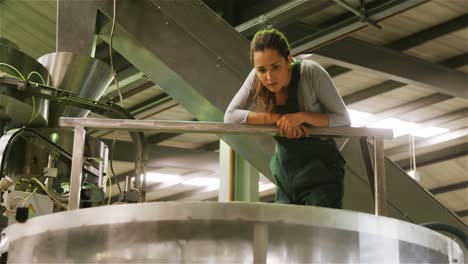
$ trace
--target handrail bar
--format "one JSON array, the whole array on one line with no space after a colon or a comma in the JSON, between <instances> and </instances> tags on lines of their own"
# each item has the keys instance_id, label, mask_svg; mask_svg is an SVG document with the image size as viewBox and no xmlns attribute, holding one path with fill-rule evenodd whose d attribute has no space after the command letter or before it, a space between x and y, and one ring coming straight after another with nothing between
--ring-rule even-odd
<instances>
[{"instance_id":1,"label":"handrail bar","mask_svg":"<svg viewBox=\"0 0 468 264\"><path fill-rule=\"evenodd\" d=\"M215 134L258 134L278 136L278 129L272 125L250 125L235 123L205 122L189 121L144 120L116 119L90 118L81 118L61 117L59 123L61 127L66 128L81 127L97 129L123 130L134 131L152 131L176 133L192 133ZM393 131L389 129L358 127L344 127L322 128L308 127L309 135L318 136L349 137L382 137L386 139L393 139Z\"/></svg>"}]
</instances>

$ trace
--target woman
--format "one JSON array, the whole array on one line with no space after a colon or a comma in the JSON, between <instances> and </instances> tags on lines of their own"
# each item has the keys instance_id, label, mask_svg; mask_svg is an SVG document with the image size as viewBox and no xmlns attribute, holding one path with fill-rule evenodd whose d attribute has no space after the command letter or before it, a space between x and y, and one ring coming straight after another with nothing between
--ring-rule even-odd
<instances>
[{"instance_id":1,"label":"woman","mask_svg":"<svg viewBox=\"0 0 468 264\"><path fill-rule=\"evenodd\" d=\"M276 202L292 204L312 205L335 208L341 208L343 193L344 161L333 139L323 139L316 137L309 137L306 126L329 127L350 126L350 121L346 108L329 75L321 66L310 60L303 61L295 60L291 57L289 43L282 33L275 29L266 29L256 33L251 43L251 60L254 66L244 83L227 108L224 119L228 123L266 124L276 124L281 136L275 137L276 143L276 150L270 164L277 186ZM257 111L250 111L246 109L253 100L257 105Z\"/></svg>"}]
</instances>

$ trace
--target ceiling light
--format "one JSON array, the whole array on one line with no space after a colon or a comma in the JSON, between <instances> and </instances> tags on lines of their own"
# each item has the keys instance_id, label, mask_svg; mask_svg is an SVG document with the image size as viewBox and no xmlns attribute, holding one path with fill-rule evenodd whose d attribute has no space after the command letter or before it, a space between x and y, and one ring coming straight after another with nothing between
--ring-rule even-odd
<instances>
[{"instance_id":1,"label":"ceiling light","mask_svg":"<svg viewBox=\"0 0 468 264\"><path fill-rule=\"evenodd\" d=\"M394 137L398 137L409 133L420 127L414 123L410 122L403 121L395 118L389 118L369 124L367 127L374 128L382 128L393 129Z\"/></svg>"},{"instance_id":2,"label":"ceiling light","mask_svg":"<svg viewBox=\"0 0 468 264\"><path fill-rule=\"evenodd\" d=\"M412 178L417 181L419 181L420 177L419 173L413 170L409 171L406 173Z\"/></svg>"},{"instance_id":3,"label":"ceiling light","mask_svg":"<svg viewBox=\"0 0 468 264\"><path fill-rule=\"evenodd\" d=\"M154 172L147 172L146 175L146 179L147 183L174 183L180 181L182 177L177 175L169 174Z\"/></svg>"},{"instance_id":4,"label":"ceiling light","mask_svg":"<svg viewBox=\"0 0 468 264\"><path fill-rule=\"evenodd\" d=\"M366 124L366 123L372 115L372 114L355 110L351 109L348 109L348 113L350 117L351 121L353 127L358 127Z\"/></svg>"},{"instance_id":5,"label":"ceiling light","mask_svg":"<svg viewBox=\"0 0 468 264\"><path fill-rule=\"evenodd\" d=\"M203 186L213 190L214 189L218 189L219 187L219 179L215 178L207 177L195 177L191 179L183 182L181 183L185 185L198 186Z\"/></svg>"}]
</instances>

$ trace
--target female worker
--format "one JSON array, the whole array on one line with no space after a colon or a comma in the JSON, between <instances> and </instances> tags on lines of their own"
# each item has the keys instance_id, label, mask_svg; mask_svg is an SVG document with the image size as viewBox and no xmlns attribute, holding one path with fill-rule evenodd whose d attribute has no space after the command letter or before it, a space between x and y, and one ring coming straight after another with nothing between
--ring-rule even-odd
<instances>
[{"instance_id":1,"label":"female worker","mask_svg":"<svg viewBox=\"0 0 468 264\"><path fill-rule=\"evenodd\" d=\"M276 29L266 29L256 33L251 43L251 60L254 66L244 83L227 108L224 119L227 123L270 124L276 124L281 136L275 137L276 143L276 150L270 164L277 186L276 199L277 203L312 205L335 208L341 208L343 193L344 160L339 152L334 140L316 137L309 137L306 126L321 127L333 127L350 126L350 121L346 108L329 75L322 67L313 61L307 60L302 61L293 59L288 42L284 35ZM247 110L253 100L257 105L257 112Z\"/></svg>"}]
</instances>

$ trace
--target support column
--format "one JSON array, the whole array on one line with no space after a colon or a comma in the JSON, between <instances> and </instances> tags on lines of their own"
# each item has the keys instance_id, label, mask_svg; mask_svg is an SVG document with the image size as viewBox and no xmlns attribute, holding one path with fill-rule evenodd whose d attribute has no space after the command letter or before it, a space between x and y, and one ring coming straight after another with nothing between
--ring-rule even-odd
<instances>
[{"instance_id":1,"label":"support column","mask_svg":"<svg viewBox=\"0 0 468 264\"><path fill-rule=\"evenodd\" d=\"M255 202L259 201L259 187L258 183L259 179L259 171L255 168L247 161L245 160L236 153L235 165L236 163L235 172L235 188L234 201L240 201Z\"/></svg>"},{"instance_id":2,"label":"support column","mask_svg":"<svg viewBox=\"0 0 468 264\"><path fill-rule=\"evenodd\" d=\"M387 216L386 207L386 186L384 164L384 142L382 137L374 137L374 174L375 202L375 215Z\"/></svg>"},{"instance_id":3,"label":"support column","mask_svg":"<svg viewBox=\"0 0 468 264\"><path fill-rule=\"evenodd\" d=\"M226 143L220 140L220 184L218 200L221 202L234 201L248 201L253 202L259 200L258 184L259 178L259 171L233 151Z\"/></svg>"},{"instance_id":4,"label":"support column","mask_svg":"<svg viewBox=\"0 0 468 264\"><path fill-rule=\"evenodd\" d=\"M230 153L231 149L229 145L224 142L225 141L220 140L219 154L220 174L220 181L218 199L219 202L225 202L232 201L233 197L231 196L231 192L232 186L230 183L230 172L232 169L230 163Z\"/></svg>"}]
</instances>

